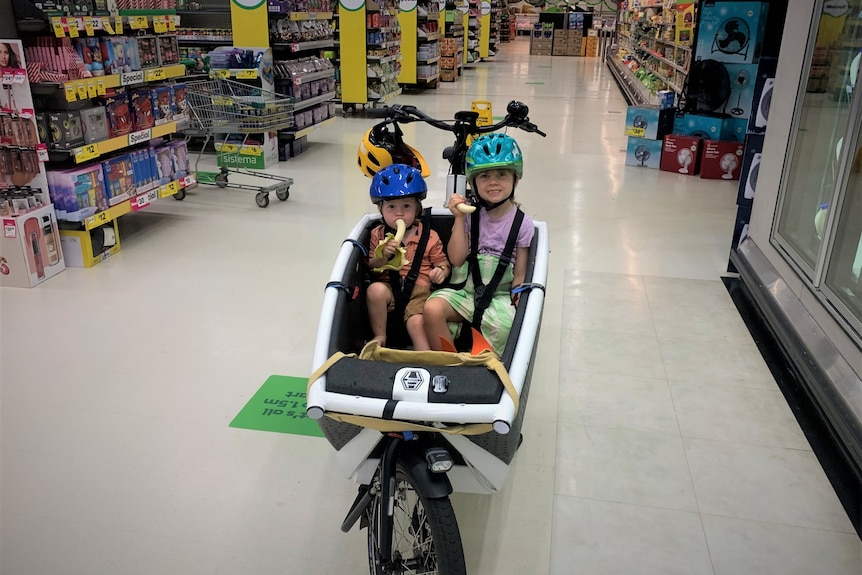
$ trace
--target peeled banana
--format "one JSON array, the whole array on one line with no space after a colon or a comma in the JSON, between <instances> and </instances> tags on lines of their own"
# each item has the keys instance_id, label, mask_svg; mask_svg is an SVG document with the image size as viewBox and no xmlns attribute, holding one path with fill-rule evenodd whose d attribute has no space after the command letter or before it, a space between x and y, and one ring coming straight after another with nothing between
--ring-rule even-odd
<instances>
[{"instance_id":1,"label":"peeled banana","mask_svg":"<svg viewBox=\"0 0 862 575\"><path fill-rule=\"evenodd\" d=\"M474 206L462 203L457 205L457 209L461 212L465 214L469 214L474 212L477 208Z\"/></svg>"},{"instance_id":2,"label":"peeled banana","mask_svg":"<svg viewBox=\"0 0 862 575\"><path fill-rule=\"evenodd\" d=\"M384 249L386 244L391 241L394 241L398 247L394 256L382 266L372 269L376 272L380 272L389 269L398 270L411 263L406 257L406 249L400 245L406 231L406 223L399 218L396 222L396 232L394 237L390 232L376 248L374 254L375 258L382 259L386 256Z\"/></svg>"}]
</instances>

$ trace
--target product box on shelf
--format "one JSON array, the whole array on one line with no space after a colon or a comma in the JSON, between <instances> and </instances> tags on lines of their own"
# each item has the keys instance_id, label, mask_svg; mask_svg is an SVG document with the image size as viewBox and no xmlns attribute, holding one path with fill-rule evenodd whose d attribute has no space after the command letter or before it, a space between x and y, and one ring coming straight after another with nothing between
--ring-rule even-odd
<instances>
[{"instance_id":1,"label":"product box on shelf","mask_svg":"<svg viewBox=\"0 0 862 575\"><path fill-rule=\"evenodd\" d=\"M667 134L672 133L674 122L674 110L670 109L660 109L654 106L629 106L626 113L625 135L657 140L661 139Z\"/></svg>"},{"instance_id":2,"label":"product box on shelf","mask_svg":"<svg viewBox=\"0 0 862 575\"><path fill-rule=\"evenodd\" d=\"M100 105L95 107L83 109L79 112L84 133L84 139L87 144L95 142L99 142L110 138L110 130L107 117L106 109Z\"/></svg>"},{"instance_id":3,"label":"product box on shelf","mask_svg":"<svg viewBox=\"0 0 862 575\"><path fill-rule=\"evenodd\" d=\"M155 121L155 125L159 125L173 121L174 110L173 103L173 96L170 86L162 86L151 89Z\"/></svg>"},{"instance_id":4,"label":"product box on shelf","mask_svg":"<svg viewBox=\"0 0 862 575\"><path fill-rule=\"evenodd\" d=\"M691 114L685 114L681 116L674 116L673 134L682 135L694 136L710 140L717 140L721 139L723 124L723 119L719 117Z\"/></svg>"},{"instance_id":5,"label":"product box on shelf","mask_svg":"<svg viewBox=\"0 0 862 575\"><path fill-rule=\"evenodd\" d=\"M170 146L161 146L153 149L157 173L156 181L160 186L168 183L172 180L172 176L174 172L173 151Z\"/></svg>"},{"instance_id":6,"label":"product box on shelf","mask_svg":"<svg viewBox=\"0 0 862 575\"><path fill-rule=\"evenodd\" d=\"M628 139L625 164L631 166L658 169L661 155L662 141L630 136Z\"/></svg>"},{"instance_id":7,"label":"product box on shelf","mask_svg":"<svg viewBox=\"0 0 862 575\"><path fill-rule=\"evenodd\" d=\"M48 114L48 129L50 136L50 141L49 146L56 149L69 149L77 147L85 143L84 134L80 116L78 112L52 112Z\"/></svg>"},{"instance_id":8,"label":"product box on shelf","mask_svg":"<svg viewBox=\"0 0 862 575\"><path fill-rule=\"evenodd\" d=\"M129 91L129 99L131 107L135 131L145 130L151 128L155 125L154 107L150 88L142 88Z\"/></svg>"},{"instance_id":9,"label":"product box on shelf","mask_svg":"<svg viewBox=\"0 0 862 575\"><path fill-rule=\"evenodd\" d=\"M185 176L189 173L189 156L186 140L174 140L167 145L172 149L173 159L173 170L172 180L176 180Z\"/></svg>"},{"instance_id":10,"label":"product box on shelf","mask_svg":"<svg viewBox=\"0 0 862 575\"><path fill-rule=\"evenodd\" d=\"M140 63L137 57L137 48L135 38L120 36L108 36L100 39L100 45L106 74L120 74L126 72L131 72L140 68Z\"/></svg>"},{"instance_id":11,"label":"product box on shelf","mask_svg":"<svg viewBox=\"0 0 862 575\"><path fill-rule=\"evenodd\" d=\"M0 244L0 286L21 287L32 287L63 271L66 265L62 253L57 223L53 204L49 204L18 216L2 216L3 234Z\"/></svg>"},{"instance_id":12,"label":"product box on shelf","mask_svg":"<svg viewBox=\"0 0 862 575\"><path fill-rule=\"evenodd\" d=\"M189 119L190 115L187 98L187 85L184 83L176 83L171 86L173 107L175 120L180 121L183 119Z\"/></svg>"},{"instance_id":13,"label":"product box on shelf","mask_svg":"<svg viewBox=\"0 0 862 575\"><path fill-rule=\"evenodd\" d=\"M156 67L160 66L158 45L156 36L140 36L135 38L137 45L137 53L141 68L147 68Z\"/></svg>"},{"instance_id":14,"label":"product box on shelf","mask_svg":"<svg viewBox=\"0 0 862 575\"><path fill-rule=\"evenodd\" d=\"M75 39L75 45L77 53L83 62L87 71L94 77L104 76L105 72L105 64L101 49L99 38L93 37L79 38Z\"/></svg>"},{"instance_id":15,"label":"product box on shelf","mask_svg":"<svg viewBox=\"0 0 862 575\"><path fill-rule=\"evenodd\" d=\"M748 124L748 120L744 118L724 118L722 121L722 128L720 138L720 140L725 141L744 142L746 134L746 129Z\"/></svg>"},{"instance_id":16,"label":"product box on shelf","mask_svg":"<svg viewBox=\"0 0 862 575\"><path fill-rule=\"evenodd\" d=\"M741 205L737 207L737 211L731 245L731 249L735 250L744 239L748 237L750 223L752 212L752 206ZM739 270L729 268L728 271L735 272Z\"/></svg>"},{"instance_id":17,"label":"product box on shelf","mask_svg":"<svg viewBox=\"0 0 862 575\"><path fill-rule=\"evenodd\" d=\"M753 204L755 197L760 164L762 155L764 136L762 135L753 134L748 136L746 140L739 180L737 198L737 204L741 206L750 206Z\"/></svg>"},{"instance_id":18,"label":"product box on shelf","mask_svg":"<svg viewBox=\"0 0 862 575\"><path fill-rule=\"evenodd\" d=\"M661 109L667 109L674 108L675 102L676 93L672 90L660 90L656 93L658 100L658 107Z\"/></svg>"},{"instance_id":19,"label":"product box on shelf","mask_svg":"<svg viewBox=\"0 0 862 575\"><path fill-rule=\"evenodd\" d=\"M159 60L161 66L166 66L180 63L178 41L176 35L157 35L157 41Z\"/></svg>"},{"instance_id":20,"label":"product box on shelf","mask_svg":"<svg viewBox=\"0 0 862 575\"><path fill-rule=\"evenodd\" d=\"M714 141L706 141L704 146L701 164L700 177L706 179L738 180L743 159L744 143L738 142Z\"/></svg>"},{"instance_id":21,"label":"product box on shelf","mask_svg":"<svg viewBox=\"0 0 862 575\"><path fill-rule=\"evenodd\" d=\"M117 89L109 90L107 94L100 98L106 110L111 137L115 137L128 134L133 129L133 119L127 92L123 87Z\"/></svg>"},{"instance_id":22,"label":"product box on shelf","mask_svg":"<svg viewBox=\"0 0 862 575\"><path fill-rule=\"evenodd\" d=\"M768 7L768 2L738 2L730 1L714 2L708 1L703 3L700 9L700 20L698 25L697 42L695 53L698 59L709 59L731 63L749 63L756 62L760 55L761 45L766 23Z\"/></svg>"},{"instance_id":23,"label":"product box on shelf","mask_svg":"<svg viewBox=\"0 0 862 575\"><path fill-rule=\"evenodd\" d=\"M101 163L97 163L86 167L63 170L52 170L47 172L47 177L50 197L57 211L58 219L79 222L96 213L109 207L108 199L104 184L104 176Z\"/></svg>"},{"instance_id":24,"label":"product box on shelf","mask_svg":"<svg viewBox=\"0 0 862 575\"><path fill-rule=\"evenodd\" d=\"M755 133L764 133L766 130L773 92L777 65L777 58L761 58L758 68L753 98L753 108L748 125L748 131Z\"/></svg>"},{"instance_id":25,"label":"product box on shelf","mask_svg":"<svg viewBox=\"0 0 862 575\"><path fill-rule=\"evenodd\" d=\"M101 164L104 174L105 189L108 195L108 201L111 206L115 205L136 195L136 189L134 183L133 165L131 158L127 153L104 160Z\"/></svg>"},{"instance_id":26,"label":"product box on shelf","mask_svg":"<svg viewBox=\"0 0 862 575\"><path fill-rule=\"evenodd\" d=\"M117 224L117 218L105 224L90 230L60 230L60 238L63 252L67 266L89 268L102 261L120 250L120 242Z\"/></svg>"},{"instance_id":27,"label":"product box on shelf","mask_svg":"<svg viewBox=\"0 0 862 575\"><path fill-rule=\"evenodd\" d=\"M665 137L662 147L660 166L661 170L687 175L696 175L701 167L701 152L703 140L699 137L683 136L673 134Z\"/></svg>"}]
</instances>

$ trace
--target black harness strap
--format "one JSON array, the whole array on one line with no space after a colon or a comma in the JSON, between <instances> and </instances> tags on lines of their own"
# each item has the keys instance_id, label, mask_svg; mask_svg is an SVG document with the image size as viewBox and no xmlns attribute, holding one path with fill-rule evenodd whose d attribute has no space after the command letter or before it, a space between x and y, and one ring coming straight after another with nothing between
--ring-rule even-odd
<instances>
[{"instance_id":1,"label":"black harness strap","mask_svg":"<svg viewBox=\"0 0 862 575\"><path fill-rule=\"evenodd\" d=\"M474 310L472 326L481 332L481 324L484 314L493 298L495 292L508 266L514 258L515 246L524 217L524 212L517 208L516 213L503 251L499 259L498 264L492 277L487 284L483 284L478 263L478 225L479 219L478 210L473 213L471 231L471 260L470 264L474 287ZM477 233L472 233L474 229Z\"/></svg>"},{"instance_id":2,"label":"black harness strap","mask_svg":"<svg viewBox=\"0 0 862 575\"><path fill-rule=\"evenodd\" d=\"M401 324L404 312L412 294L415 283L418 278L431 230L431 208L426 208L423 213L422 222L422 230L416 252L408 273L403 279L398 270L388 270L389 278L395 301L395 316Z\"/></svg>"}]
</instances>

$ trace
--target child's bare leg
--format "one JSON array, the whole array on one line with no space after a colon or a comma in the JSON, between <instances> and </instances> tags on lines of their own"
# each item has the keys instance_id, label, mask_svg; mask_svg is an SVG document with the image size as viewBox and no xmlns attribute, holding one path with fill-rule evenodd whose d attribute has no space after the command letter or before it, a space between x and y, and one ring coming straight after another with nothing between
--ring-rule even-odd
<instances>
[{"instance_id":1,"label":"child's bare leg","mask_svg":"<svg viewBox=\"0 0 862 575\"><path fill-rule=\"evenodd\" d=\"M419 351L426 351L431 349L428 342L425 331L423 316L422 314L416 314L407 319L406 328L412 341L414 350Z\"/></svg>"},{"instance_id":2,"label":"child's bare leg","mask_svg":"<svg viewBox=\"0 0 862 575\"><path fill-rule=\"evenodd\" d=\"M387 323L388 309L393 297L391 290L387 284L383 282L375 282L370 284L367 290L366 299L368 309L370 325L375 339L382 347L386 342L386 327Z\"/></svg>"},{"instance_id":3,"label":"child's bare leg","mask_svg":"<svg viewBox=\"0 0 862 575\"><path fill-rule=\"evenodd\" d=\"M440 342L441 337L453 344L447 322L450 321L458 321L463 319L444 298L432 298L425 302L423 317L427 342L431 349L438 351L442 349Z\"/></svg>"}]
</instances>

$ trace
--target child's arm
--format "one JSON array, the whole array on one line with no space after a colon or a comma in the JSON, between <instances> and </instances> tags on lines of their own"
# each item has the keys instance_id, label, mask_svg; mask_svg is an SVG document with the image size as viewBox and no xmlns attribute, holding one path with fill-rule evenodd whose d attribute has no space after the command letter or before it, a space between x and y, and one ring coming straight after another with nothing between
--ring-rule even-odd
<instances>
[{"instance_id":1,"label":"child's arm","mask_svg":"<svg viewBox=\"0 0 862 575\"><path fill-rule=\"evenodd\" d=\"M525 279L529 255L529 247L518 247L516 250L516 259L513 274L512 288L518 287L523 283ZM513 293L511 296L513 305L517 306L520 297L520 293Z\"/></svg>"},{"instance_id":2,"label":"child's arm","mask_svg":"<svg viewBox=\"0 0 862 575\"><path fill-rule=\"evenodd\" d=\"M372 269L380 267L384 265L395 255L398 245L393 239L384 245L384 258L376 258L374 255L377 246L381 242L374 243L373 241L369 253L368 266Z\"/></svg>"},{"instance_id":3,"label":"child's arm","mask_svg":"<svg viewBox=\"0 0 862 575\"><path fill-rule=\"evenodd\" d=\"M428 252L426 256L432 267L429 273L429 278L433 284L442 284L445 280L449 273L450 267L449 262L443 250L442 242L436 232L431 230L431 239Z\"/></svg>"}]
</instances>

